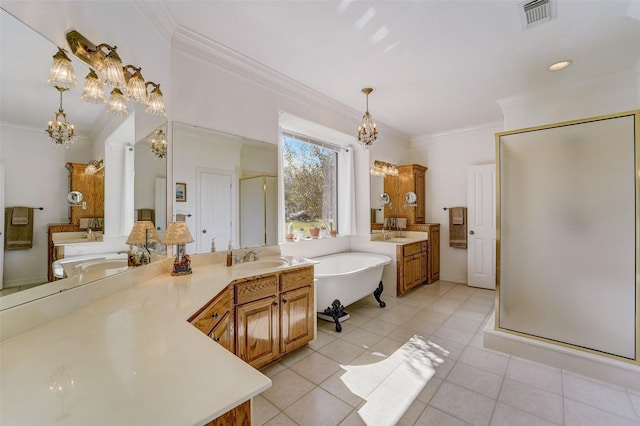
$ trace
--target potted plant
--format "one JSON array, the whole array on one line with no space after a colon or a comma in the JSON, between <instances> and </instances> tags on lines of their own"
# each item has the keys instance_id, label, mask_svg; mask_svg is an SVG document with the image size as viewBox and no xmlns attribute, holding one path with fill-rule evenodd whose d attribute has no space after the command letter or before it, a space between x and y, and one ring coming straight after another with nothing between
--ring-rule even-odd
<instances>
[{"instance_id":1,"label":"potted plant","mask_svg":"<svg viewBox=\"0 0 640 426\"><path fill-rule=\"evenodd\" d=\"M318 228L317 224L314 223L313 227L309 229L310 234L312 238L318 238L320 232L320 228Z\"/></svg>"},{"instance_id":2,"label":"potted plant","mask_svg":"<svg viewBox=\"0 0 640 426\"><path fill-rule=\"evenodd\" d=\"M290 222L288 226L288 230L286 236L285 234L285 239L288 241L293 241L294 237L293 233L294 227L293 222Z\"/></svg>"},{"instance_id":3,"label":"potted plant","mask_svg":"<svg viewBox=\"0 0 640 426\"><path fill-rule=\"evenodd\" d=\"M329 231L331 236L333 237L337 236L337 231L338 230L334 229L333 220L329 220Z\"/></svg>"}]
</instances>

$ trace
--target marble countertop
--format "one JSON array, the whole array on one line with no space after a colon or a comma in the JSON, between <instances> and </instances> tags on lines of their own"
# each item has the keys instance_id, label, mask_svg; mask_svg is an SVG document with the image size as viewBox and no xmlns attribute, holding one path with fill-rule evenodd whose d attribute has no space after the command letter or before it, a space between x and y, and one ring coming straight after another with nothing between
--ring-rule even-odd
<instances>
[{"instance_id":1,"label":"marble countertop","mask_svg":"<svg viewBox=\"0 0 640 426\"><path fill-rule=\"evenodd\" d=\"M167 272L139 282L130 287L0 343L0 425L45 424L74 425L192 425L205 423L272 386L269 379L222 347L187 322L188 318L235 279L258 274L218 264L195 265L193 275L173 277ZM289 259L285 266L277 268L266 268L258 273L264 273L305 265L305 260Z\"/></svg>"}]
</instances>

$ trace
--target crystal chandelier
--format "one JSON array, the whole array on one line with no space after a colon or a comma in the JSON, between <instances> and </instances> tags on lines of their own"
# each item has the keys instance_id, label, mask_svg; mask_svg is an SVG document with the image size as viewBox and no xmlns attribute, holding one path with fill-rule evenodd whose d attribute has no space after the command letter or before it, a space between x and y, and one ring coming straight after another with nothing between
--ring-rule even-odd
<instances>
[{"instance_id":1,"label":"crystal chandelier","mask_svg":"<svg viewBox=\"0 0 640 426\"><path fill-rule=\"evenodd\" d=\"M165 158L167 151L167 144L166 137L162 129L155 131L155 136L151 140L151 151L156 159L161 159Z\"/></svg>"},{"instance_id":2,"label":"crystal chandelier","mask_svg":"<svg viewBox=\"0 0 640 426\"><path fill-rule=\"evenodd\" d=\"M54 120L48 122L48 127L46 130L49 136L50 141L54 142L57 146L64 145L68 148L68 146L76 141L74 125L71 123L67 122L66 114L63 109L62 104L62 93L67 90L69 90L55 85L60 94L60 106L58 111L56 112Z\"/></svg>"},{"instance_id":3,"label":"crystal chandelier","mask_svg":"<svg viewBox=\"0 0 640 426\"><path fill-rule=\"evenodd\" d=\"M366 96L366 111L363 116L362 123L358 129L358 140L366 149L370 149L373 144L377 138L377 130L375 122L373 120L371 115L368 110L368 95L375 89L371 88L364 88L361 90Z\"/></svg>"}]
</instances>

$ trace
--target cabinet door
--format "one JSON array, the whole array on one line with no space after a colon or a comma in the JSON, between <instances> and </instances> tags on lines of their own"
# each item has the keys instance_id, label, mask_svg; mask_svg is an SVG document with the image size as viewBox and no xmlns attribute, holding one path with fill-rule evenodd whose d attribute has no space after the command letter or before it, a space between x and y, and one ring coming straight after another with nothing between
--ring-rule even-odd
<instances>
[{"instance_id":1,"label":"cabinet door","mask_svg":"<svg viewBox=\"0 0 640 426\"><path fill-rule=\"evenodd\" d=\"M420 283L427 283L428 275L428 261L427 252L426 250L422 252L421 252L419 256L420 270Z\"/></svg>"},{"instance_id":2,"label":"cabinet door","mask_svg":"<svg viewBox=\"0 0 640 426\"><path fill-rule=\"evenodd\" d=\"M211 331L209 335L212 339L231 352L234 352L234 345L232 329L231 315L228 312L217 324Z\"/></svg>"},{"instance_id":3,"label":"cabinet door","mask_svg":"<svg viewBox=\"0 0 640 426\"><path fill-rule=\"evenodd\" d=\"M440 256L440 230L439 226L431 226L429 230L429 238L428 261L428 274L427 283L430 284L435 282L439 280Z\"/></svg>"},{"instance_id":4,"label":"cabinet door","mask_svg":"<svg viewBox=\"0 0 640 426\"><path fill-rule=\"evenodd\" d=\"M236 355L254 367L258 368L268 363L277 357L279 353L279 326L278 322L279 314L279 307L275 295L255 301L236 306Z\"/></svg>"},{"instance_id":5,"label":"cabinet door","mask_svg":"<svg viewBox=\"0 0 640 426\"><path fill-rule=\"evenodd\" d=\"M303 287L298 289L289 291L282 293L280 297L281 305L282 343L282 352L288 352L298 348L304 345L313 339L314 335L314 304L312 287Z\"/></svg>"},{"instance_id":6,"label":"cabinet door","mask_svg":"<svg viewBox=\"0 0 640 426\"><path fill-rule=\"evenodd\" d=\"M414 173L415 189L414 191L417 195L417 205L415 208L415 224L421 224L425 223L425 207L426 203L425 196L425 172L421 170L415 170Z\"/></svg>"}]
</instances>

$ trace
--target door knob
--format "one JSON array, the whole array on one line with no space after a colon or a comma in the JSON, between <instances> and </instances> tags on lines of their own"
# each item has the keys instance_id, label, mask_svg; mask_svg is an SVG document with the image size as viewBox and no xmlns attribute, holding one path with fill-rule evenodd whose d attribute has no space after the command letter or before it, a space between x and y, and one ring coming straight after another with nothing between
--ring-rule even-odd
<instances>
[{"instance_id":1,"label":"door knob","mask_svg":"<svg viewBox=\"0 0 640 426\"><path fill-rule=\"evenodd\" d=\"M474 235L476 233L472 230L470 230L469 233L470 235Z\"/></svg>"},{"instance_id":2,"label":"door knob","mask_svg":"<svg viewBox=\"0 0 640 426\"><path fill-rule=\"evenodd\" d=\"M205 230L204 228L202 231L203 234L206 234L207 232L206 228Z\"/></svg>"}]
</instances>

